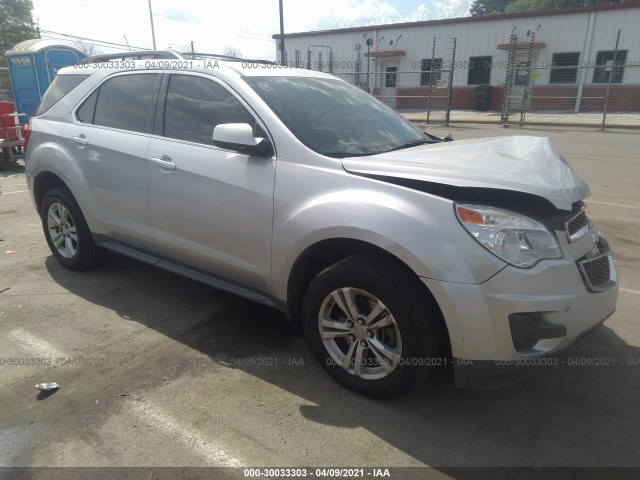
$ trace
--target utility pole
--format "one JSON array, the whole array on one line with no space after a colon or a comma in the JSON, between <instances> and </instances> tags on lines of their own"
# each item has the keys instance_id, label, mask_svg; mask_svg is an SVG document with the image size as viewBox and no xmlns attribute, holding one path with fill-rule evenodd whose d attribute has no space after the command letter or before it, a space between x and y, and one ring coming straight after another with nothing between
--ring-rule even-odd
<instances>
[{"instance_id":1,"label":"utility pole","mask_svg":"<svg viewBox=\"0 0 640 480\"><path fill-rule=\"evenodd\" d=\"M285 67L285 53L284 32L283 9L283 0L279 0L280 27L280 43L279 45L281 61L281 65Z\"/></svg>"},{"instance_id":2,"label":"utility pole","mask_svg":"<svg viewBox=\"0 0 640 480\"><path fill-rule=\"evenodd\" d=\"M616 41L615 45L611 70L609 71L609 75L606 93L604 104L603 116L600 130L604 130L606 121L607 112L613 77L617 63L617 58L621 31L622 30L618 29Z\"/></svg>"},{"instance_id":3,"label":"utility pole","mask_svg":"<svg viewBox=\"0 0 640 480\"><path fill-rule=\"evenodd\" d=\"M191 52L191 58L193 59L195 58L195 54L194 43L193 41L190 42Z\"/></svg>"},{"instance_id":4,"label":"utility pole","mask_svg":"<svg viewBox=\"0 0 640 480\"><path fill-rule=\"evenodd\" d=\"M152 9L151 0L148 0L149 12L151 28L153 46L153 50L156 50L156 44L154 26L153 16Z\"/></svg>"}]
</instances>

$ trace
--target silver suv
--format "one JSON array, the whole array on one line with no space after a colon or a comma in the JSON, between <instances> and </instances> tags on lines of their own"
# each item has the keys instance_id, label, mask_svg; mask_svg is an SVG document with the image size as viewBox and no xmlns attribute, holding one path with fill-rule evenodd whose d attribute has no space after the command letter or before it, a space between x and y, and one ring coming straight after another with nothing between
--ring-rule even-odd
<instances>
[{"instance_id":1,"label":"silver suv","mask_svg":"<svg viewBox=\"0 0 640 480\"><path fill-rule=\"evenodd\" d=\"M457 386L481 388L502 386L542 366L558 363L554 354L577 342L614 312L619 280L607 243L587 217L583 200L590 192L548 139L522 136L450 142L427 134L360 89L331 75L252 62L189 59L155 52L140 60L124 59L87 63L60 70L32 119L26 166L29 187L53 256L68 269L85 270L102 262L108 249L278 309L303 325L313 353L333 379L362 394L385 399L415 388L437 365L453 364Z\"/></svg>"}]
</instances>

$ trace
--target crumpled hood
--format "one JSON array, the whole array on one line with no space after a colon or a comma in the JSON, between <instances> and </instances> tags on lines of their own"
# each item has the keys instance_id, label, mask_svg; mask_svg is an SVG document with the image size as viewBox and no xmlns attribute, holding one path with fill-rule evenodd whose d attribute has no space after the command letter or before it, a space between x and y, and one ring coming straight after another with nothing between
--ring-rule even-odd
<instances>
[{"instance_id":1,"label":"crumpled hood","mask_svg":"<svg viewBox=\"0 0 640 480\"><path fill-rule=\"evenodd\" d=\"M525 192L545 198L557 208L571 211L572 204L590 195L588 185L578 176L546 137L514 136L466 140L428 145L371 156L346 158L342 160L345 170L351 173L381 177L403 178L461 187L489 188Z\"/></svg>"}]
</instances>

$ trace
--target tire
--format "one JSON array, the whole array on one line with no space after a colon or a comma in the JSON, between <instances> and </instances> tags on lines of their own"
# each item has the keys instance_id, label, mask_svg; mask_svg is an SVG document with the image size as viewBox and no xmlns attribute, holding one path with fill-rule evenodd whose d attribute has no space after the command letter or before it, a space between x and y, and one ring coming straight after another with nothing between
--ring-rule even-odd
<instances>
[{"instance_id":1,"label":"tire","mask_svg":"<svg viewBox=\"0 0 640 480\"><path fill-rule=\"evenodd\" d=\"M338 382L357 393L374 398L385 399L397 397L414 389L428 376L436 362L442 338L438 323L440 313L434 301L424 290L411 273L382 257L372 256L354 256L339 262L319 273L311 283L305 296L303 308L303 322L307 338L315 355L325 370ZM353 311L348 305L349 298L356 307Z\"/></svg>"},{"instance_id":2,"label":"tire","mask_svg":"<svg viewBox=\"0 0 640 480\"><path fill-rule=\"evenodd\" d=\"M3 152L0 152L0 171L2 171L6 170L7 165L6 158Z\"/></svg>"},{"instance_id":3,"label":"tire","mask_svg":"<svg viewBox=\"0 0 640 480\"><path fill-rule=\"evenodd\" d=\"M103 262L107 251L95 244L85 219L78 205L70 191L64 187L55 187L47 192L43 200L40 212L45 238L55 258L66 268L79 271L91 269Z\"/></svg>"}]
</instances>

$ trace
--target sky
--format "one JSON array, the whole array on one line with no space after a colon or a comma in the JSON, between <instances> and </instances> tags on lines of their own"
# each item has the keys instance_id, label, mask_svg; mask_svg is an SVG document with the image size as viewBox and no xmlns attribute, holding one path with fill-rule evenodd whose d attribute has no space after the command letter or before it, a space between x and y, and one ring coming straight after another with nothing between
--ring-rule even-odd
<instances>
[{"instance_id":1,"label":"sky","mask_svg":"<svg viewBox=\"0 0 640 480\"><path fill-rule=\"evenodd\" d=\"M238 50L246 58L276 59L276 47L272 35L279 32L279 9L277 0L151 0L157 48L189 51L192 40L196 51L221 54L228 47ZM128 44L134 49L152 47L148 0L33 0L33 15L45 37L53 32L121 44ZM406 20L444 18L467 15L472 0L283 0L285 33L329 29L353 25L354 21L362 23L377 18L383 23ZM115 51L104 45L100 49L105 53Z\"/></svg>"}]
</instances>

